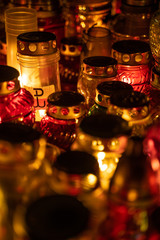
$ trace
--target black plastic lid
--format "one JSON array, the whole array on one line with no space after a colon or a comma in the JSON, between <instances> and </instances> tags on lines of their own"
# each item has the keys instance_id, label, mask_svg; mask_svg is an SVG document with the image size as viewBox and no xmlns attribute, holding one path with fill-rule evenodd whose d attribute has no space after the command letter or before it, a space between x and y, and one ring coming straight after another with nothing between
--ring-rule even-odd
<instances>
[{"instance_id":1,"label":"black plastic lid","mask_svg":"<svg viewBox=\"0 0 160 240\"><path fill-rule=\"evenodd\" d=\"M100 67L105 67L110 65L114 66L112 65L117 65L117 60L111 57L99 56L91 56L93 57L88 57L84 58L83 62L87 65L89 66Z\"/></svg>"},{"instance_id":2,"label":"black plastic lid","mask_svg":"<svg viewBox=\"0 0 160 240\"><path fill-rule=\"evenodd\" d=\"M0 82L10 81L14 79L17 79L19 76L19 71L16 69L7 65L0 65Z\"/></svg>"},{"instance_id":3,"label":"black plastic lid","mask_svg":"<svg viewBox=\"0 0 160 240\"><path fill-rule=\"evenodd\" d=\"M145 94L141 92L135 91L125 91L121 90L117 92L112 94L110 98L111 105L112 104L118 106L118 107L127 108L139 107L148 106L150 102L149 97Z\"/></svg>"},{"instance_id":4,"label":"black plastic lid","mask_svg":"<svg viewBox=\"0 0 160 240\"><path fill-rule=\"evenodd\" d=\"M98 92L104 95L106 95L110 96L113 92L121 90L133 90L133 87L129 84L124 82L118 81L107 81L103 82L99 84L98 84L97 88Z\"/></svg>"},{"instance_id":5,"label":"black plastic lid","mask_svg":"<svg viewBox=\"0 0 160 240\"><path fill-rule=\"evenodd\" d=\"M34 129L30 126L25 125L23 124L10 122L0 123L0 140L4 140L12 143L16 143L31 142L40 138L41 135L42 134L35 129Z\"/></svg>"},{"instance_id":6,"label":"black plastic lid","mask_svg":"<svg viewBox=\"0 0 160 240\"><path fill-rule=\"evenodd\" d=\"M65 106L67 107L72 106L76 106L83 102L85 102L85 100L84 96L77 92L67 91L62 91L58 92L55 92L49 95L48 98L48 103L51 103L52 105L59 106Z\"/></svg>"},{"instance_id":7,"label":"black plastic lid","mask_svg":"<svg viewBox=\"0 0 160 240\"><path fill-rule=\"evenodd\" d=\"M150 47L148 43L143 41L137 40L131 40L127 39L129 40L123 40L115 42L112 46L112 49L116 50L117 52L124 53L132 54L137 53L144 53L150 51Z\"/></svg>"},{"instance_id":8,"label":"black plastic lid","mask_svg":"<svg viewBox=\"0 0 160 240\"><path fill-rule=\"evenodd\" d=\"M47 42L51 40L56 40L56 36L55 34L50 32L35 31L33 32L28 32L20 34L17 38L18 40L26 42L31 42L35 43L40 42Z\"/></svg>"},{"instance_id":9,"label":"black plastic lid","mask_svg":"<svg viewBox=\"0 0 160 240\"><path fill-rule=\"evenodd\" d=\"M84 207L80 201L73 197L65 195L55 195L53 196L49 196L43 197L39 199L29 206L26 213L26 219L27 231L31 240L65 240L72 237L76 236L86 229L88 224L89 217L89 213L88 209Z\"/></svg>"},{"instance_id":10,"label":"black plastic lid","mask_svg":"<svg viewBox=\"0 0 160 240\"><path fill-rule=\"evenodd\" d=\"M92 173L96 175L97 177L99 174L99 166L96 158L90 154L86 152L80 151L69 151L67 152L61 153L57 158L53 165L53 167L54 167L62 171L66 172L70 174L81 174Z\"/></svg>"},{"instance_id":11,"label":"black plastic lid","mask_svg":"<svg viewBox=\"0 0 160 240\"><path fill-rule=\"evenodd\" d=\"M97 114L85 117L81 122L80 127L81 130L87 134L91 135L92 136L103 138L111 138L118 137L124 135L130 135L131 133L131 129L129 126L127 121L116 115L109 114L97 113Z\"/></svg>"}]
</instances>

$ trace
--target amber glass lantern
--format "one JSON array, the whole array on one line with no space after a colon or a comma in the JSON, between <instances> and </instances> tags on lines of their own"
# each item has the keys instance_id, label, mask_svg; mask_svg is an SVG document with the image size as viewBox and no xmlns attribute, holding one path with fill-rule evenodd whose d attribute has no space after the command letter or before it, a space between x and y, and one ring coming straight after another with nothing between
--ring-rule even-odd
<instances>
[{"instance_id":1,"label":"amber glass lantern","mask_svg":"<svg viewBox=\"0 0 160 240\"><path fill-rule=\"evenodd\" d=\"M160 54L159 49L160 51L159 40L159 36L160 16L160 10L158 9L153 15L150 23L149 42L153 58L153 64L151 72L151 78L150 85L146 90L146 94L150 97L151 107L151 112L154 122L159 121L160 117L160 110L159 106L160 96Z\"/></svg>"},{"instance_id":2,"label":"amber glass lantern","mask_svg":"<svg viewBox=\"0 0 160 240\"><path fill-rule=\"evenodd\" d=\"M102 26L97 26L96 24L91 27L90 28L83 31L82 40L83 42L81 54L81 63L82 63L84 58L94 56L105 56L110 57L111 55L112 37L111 30L110 32L109 28Z\"/></svg>"},{"instance_id":3,"label":"amber glass lantern","mask_svg":"<svg viewBox=\"0 0 160 240\"><path fill-rule=\"evenodd\" d=\"M86 152L77 150L75 151L70 151L64 152L58 156L52 166L53 172L53 180L52 182L54 186L55 191L60 194L64 194L68 195L73 196L78 199L86 206L89 211L91 216L89 236L95 237L99 226L105 218L107 214L106 204L107 198L100 186L99 175L99 166L96 158L92 155Z\"/></svg>"},{"instance_id":4,"label":"amber glass lantern","mask_svg":"<svg viewBox=\"0 0 160 240\"><path fill-rule=\"evenodd\" d=\"M0 199L1 203L0 205L1 213L0 230L0 234L2 239L13 239L13 218L15 209L22 199L22 196L28 187L28 180L37 174L39 170L44 162L45 151L46 141L44 137L36 130L29 126L22 124L10 122L0 123Z\"/></svg>"},{"instance_id":5,"label":"amber glass lantern","mask_svg":"<svg viewBox=\"0 0 160 240\"><path fill-rule=\"evenodd\" d=\"M98 26L102 25L110 18L112 5L111 4L112 0L96 0L92 1L88 0L80 0L76 1L72 0L64 0L63 3L63 13L65 21L65 37L78 37L82 38L83 30L86 30L91 27L95 24L100 25Z\"/></svg>"},{"instance_id":6,"label":"amber glass lantern","mask_svg":"<svg viewBox=\"0 0 160 240\"><path fill-rule=\"evenodd\" d=\"M128 122L132 129L132 135L145 136L147 130L152 124L153 123L150 112L150 101L148 96L143 93L136 91L122 91L124 90L111 94L113 95L110 98L110 103L111 103L108 109L109 114L114 114L119 116L126 120Z\"/></svg>"},{"instance_id":7,"label":"amber glass lantern","mask_svg":"<svg viewBox=\"0 0 160 240\"><path fill-rule=\"evenodd\" d=\"M89 153L93 155L97 160L99 164L100 172L100 178L101 186L103 190L107 191L110 180L116 168L119 158L125 149L129 137L131 132L131 128L129 126L127 121L118 116L109 114L100 113L85 117L80 124L79 128L77 130L77 137L75 141L70 148L73 150L78 149Z\"/></svg>"},{"instance_id":8,"label":"amber glass lantern","mask_svg":"<svg viewBox=\"0 0 160 240\"><path fill-rule=\"evenodd\" d=\"M35 120L34 101L33 97L30 92L25 89L26 88L21 88L20 85L18 78L19 77L19 73L16 69L6 65L0 65L0 74L1 78L0 85L0 123L4 122L8 122L11 121L24 123L24 124L33 126Z\"/></svg>"},{"instance_id":9,"label":"amber glass lantern","mask_svg":"<svg viewBox=\"0 0 160 240\"><path fill-rule=\"evenodd\" d=\"M148 239L149 221L150 215L156 206L157 204L157 196L158 190L154 174L152 170L149 162L146 156L143 151L143 138L135 137L129 138L128 145L126 150L119 161L117 168L110 183L108 194L108 214L106 220L103 225L101 229L101 234L102 239L111 239L116 240L121 239L125 239L129 240L134 239Z\"/></svg>"},{"instance_id":10,"label":"amber glass lantern","mask_svg":"<svg viewBox=\"0 0 160 240\"><path fill-rule=\"evenodd\" d=\"M134 90L139 91L144 91L145 87L150 83L151 67L151 56L150 47L148 43L142 41L136 40L123 40L117 42L112 45L112 52L111 56L116 59L118 63L117 67L117 71L119 76L120 81L126 82L132 85Z\"/></svg>"},{"instance_id":11,"label":"amber glass lantern","mask_svg":"<svg viewBox=\"0 0 160 240\"><path fill-rule=\"evenodd\" d=\"M157 9L158 5L158 1L156 0L121 0L120 13L116 15L111 24L111 29L113 36L113 41L116 42L122 40L132 39L133 40L141 40L147 42L149 41L149 27L152 16L155 10Z\"/></svg>"},{"instance_id":12,"label":"amber glass lantern","mask_svg":"<svg viewBox=\"0 0 160 240\"><path fill-rule=\"evenodd\" d=\"M76 130L86 113L86 106L84 97L80 94L76 92L68 91L60 91L62 92L57 92L53 93L48 96L48 102L46 114L41 120L40 126L40 130L47 138L48 142L57 146L63 149L68 150L74 141L76 137Z\"/></svg>"},{"instance_id":13,"label":"amber glass lantern","mask_svg":"<svg viewBox=\"0 0 160 240\"><path fill-rule=\"evenodd\" d=\"M83 95L85 97L88 110L94 103L94 102L96 94L96 88L99 83L106 81L111 81L118 80L117 67L117 60L113 58L109 57L101 56L90 56L92 57L88 57L84 58L83 62L81 65L80 73L78 78L77 87L77 91Z\"/></svg>"},{"instance_id":14,"label":"amber glass lantern","mask_svg":"<svg viewBox=\"0 0 160 240\"><path fill-rule=\"evenodd\" d=\"M90 228L90 214L88 210L82 202L75 198L71 196L60 194L62 195L56 195L40 196L39 198L27 203L26 201L21 204L21 208L17 209L15 217L16 217L14 224L15 230L14 239L16 240L20 239L25 240L35 239L40 240L44 240L59 239L64 240L69 239L73 239L77 240L91 237L88 229Z\"/></svg>"}]
</instances>

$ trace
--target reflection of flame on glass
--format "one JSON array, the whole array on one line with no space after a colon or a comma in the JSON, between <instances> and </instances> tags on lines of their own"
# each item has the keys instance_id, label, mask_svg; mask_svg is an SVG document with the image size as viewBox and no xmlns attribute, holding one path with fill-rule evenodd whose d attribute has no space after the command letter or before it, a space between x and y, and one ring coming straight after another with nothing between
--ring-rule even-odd
<instances>
[{"instance_id":1,"label":"reflection of flame on glass","mask_svg":"<svg viewBox=\"0 0 160 240\"><path fill-rule=\"evenodd\" d=\"M97 177L95 175L91 174L87 174L85 178L84 179L83 184L83 188L86 190L88 190L95 187L97 182Z\"/></svg>"},{"instance_id":2,"label":"reflection of flame on glass","mask_svg":"<svg viewBox=\"0 0 160 240\"><path fill-rule=\"evenodd\" d=\"M100 172L100 177L101 185L104 190L106 190L108 189L110 180L114 173L117 166L117 164L119 160L119 154L112 153L106 152L98 152L96 155L99 164Z\"/></svg>"}]
</instances>

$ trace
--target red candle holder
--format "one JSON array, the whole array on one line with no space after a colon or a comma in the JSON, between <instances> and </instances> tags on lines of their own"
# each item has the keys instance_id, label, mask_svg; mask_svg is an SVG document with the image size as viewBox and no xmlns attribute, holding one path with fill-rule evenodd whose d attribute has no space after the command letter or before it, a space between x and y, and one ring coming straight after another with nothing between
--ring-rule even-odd
<instances>
[{"instance_id":1,"label":"red candle holder","mask_svg":"<svg viewBox=\"0 0 160 240\"><path fill-rule=\"evenodd\" d=\"M137 91L144 91L145 87L149 84L150 80L151 70L151 54L149 44L146 42L141 41L137 40L123 40L117 42L112 45L112 49L111 53L112 57L116 59L118 63L117 68L117 72L119 76L119 80L127 83L131 84L134 90Z\"/></svg>"},{"instance_id":2,"label":"red candle holder","mask_svg":"<svg viewBox=\"0 0 160 240\"><path fill-rule=\"evenodd\" d=\"M60 92L56 92L52 94L49 95L48 99L47 114L41 119L40 128L41 132L47 137L47 141L61 148L66 150L70 148L70 146L74 141L76 137L76 130L81 120L84 116L86 114L86 110L85 99L82 95L76 92L66 91L62 91Z\"/></svg>"},{"instance_id":3,"label":"red candle holder","mask_svg":"<svg viewBox=\"0 0 160 240\"><path fill-rule=\"evenodd\" d=\"M11 121L24 123L25 124L33 126L35 119L34 106L34 101L33 97L30 92L23 88L20 88L20 84L18 79L19 73L16 69L6 65L0 65L0 73L1 77L0 86L0 123L5 122Z\"/></svg>"}]
</instances>

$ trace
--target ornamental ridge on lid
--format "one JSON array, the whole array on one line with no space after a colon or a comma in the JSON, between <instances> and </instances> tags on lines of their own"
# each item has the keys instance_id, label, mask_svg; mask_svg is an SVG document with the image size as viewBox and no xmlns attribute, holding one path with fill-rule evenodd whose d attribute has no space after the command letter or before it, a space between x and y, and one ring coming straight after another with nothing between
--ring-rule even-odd
<instances>
[{"instance_id":1,"label":"ornamental ridge on lid","mask_svg":"<svg viewBox=\"0 0 160 240\"><path fill-rule=\"evenodd\" d=\"M23 55L35 56L52 54L57 52L56 34L55 36L55 34L48 32L43 32L38 31L34 32L29 32L21 34L17 37L17 52Z\"/></svg>"}]
</instances>

